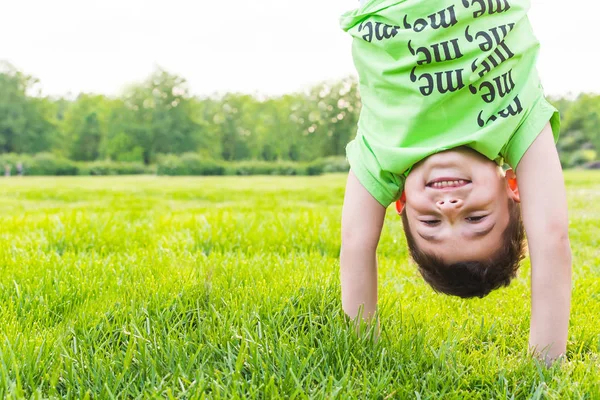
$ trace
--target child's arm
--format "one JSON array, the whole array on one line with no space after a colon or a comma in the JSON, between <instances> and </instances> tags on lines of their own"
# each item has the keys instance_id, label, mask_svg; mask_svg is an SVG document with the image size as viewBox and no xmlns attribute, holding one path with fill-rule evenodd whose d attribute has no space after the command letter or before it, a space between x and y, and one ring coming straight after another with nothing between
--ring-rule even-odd
<instances>
[{"instance_id":1,"label":"child's arm","mask_svg":"<svg viewBox=\"0 0 600 400\"><path fill-rule=\"evenodd\" d=\"M531 299L531 315L530 348L549 362L566 353L571 295L571 253L568 232L568 219L566 193L562 171L549 123L525 154L518 165L517 176L524 224L527 235L532 268L531 277L532 292Z\"/></svg>"},{"instance_id":2,"label":"child's arm","mask_svg":"<svg viewBox=\"0 0 600 400\"><path fill-rule=\"evenodd\" d=\"M347 182L342 215L342 241L340 258L341 272L342 304L344 311L350 318L355 319L363 306L362 314L363 319L370 320L376 311L377 303L377 268L376 251L382 228L386 210L378 201L374 199L360 183L351 170Z\"/></svg>"}]
</instances>

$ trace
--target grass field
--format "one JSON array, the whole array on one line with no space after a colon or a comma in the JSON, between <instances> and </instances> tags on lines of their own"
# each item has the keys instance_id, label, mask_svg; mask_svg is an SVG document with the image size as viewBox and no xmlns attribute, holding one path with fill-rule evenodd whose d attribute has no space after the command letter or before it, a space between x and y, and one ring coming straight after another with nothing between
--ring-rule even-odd
<instances>
[{"instance_id":1,"label":"grass field","mask_svg":"<svg viewBox=\"0 0 600 400\"><path fill-rule=\"evenodd\" d=\"M529 321L529 262L525 262L514 284L481 300L464 300L438 295L426 286L408 260L399 218L390 211L380 247L380 306L383 334L377 345L352 333L341 311L338 269L340 215L345 178L341 175L307 178L246 177L216 178L15 178L0 180L0 397L35 398L61 397L80 398L300 398L535 399L600 398L600 173L570 172L566 176L568 184L574 264L574 288L567 362L547 370L526 355Z\"/></svg>"}]
</instances>

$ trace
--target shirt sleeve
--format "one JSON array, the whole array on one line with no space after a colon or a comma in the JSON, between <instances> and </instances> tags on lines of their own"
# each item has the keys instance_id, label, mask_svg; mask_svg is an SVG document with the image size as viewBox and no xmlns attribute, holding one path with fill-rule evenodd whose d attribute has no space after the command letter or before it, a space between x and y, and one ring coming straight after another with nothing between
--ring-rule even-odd
<instances>
[{"instance_id":1,"label":"shirt sleeve","mask_svg":"<svg viewBox=\"0 0 600 400\"><path fill-rule=\"evenodd\" d=\"M364 136L358 135L355 139L348 144L346 148L346 155L352 171L363 186L382 206L387 207L399 198L403 189L405 177L394 174L388 171L384 171L371 150Z\"/></svg>"},{"instance_id":2,"label":"shirt sleeve","mask_svg":"<svg viewBox=\"0 0 600 400\"><path fill-rule=\"evenodd\" d=\"M538 99L525 119L512 136L509 141L504 147L501 154L507 163L516 171L518 164L529 148L549 121L551 124L555 142L557 142L560 132L560 116L556 108L549 103L542 94Z\"/></svg>"}]
</instances>

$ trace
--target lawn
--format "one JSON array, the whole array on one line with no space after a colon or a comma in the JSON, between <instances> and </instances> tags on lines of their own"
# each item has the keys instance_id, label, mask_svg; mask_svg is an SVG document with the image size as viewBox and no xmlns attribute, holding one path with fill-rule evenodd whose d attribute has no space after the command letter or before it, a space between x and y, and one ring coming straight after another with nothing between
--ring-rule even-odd
<instances>
[{"instance_id":1,"label":"lawn","mask_svg":"<svg viewBox=\"0 0 600 400\"><path fill-rule=\"evenodd\" d=\"M390 208L379 250L380 304L382 336L378 344L358 336L348 328L341 308L338 263L340 218L345 176L287 177L169 178L156 177L64 178L13 178L0 180L0 397L33 398L304 398L531 399L600 398L600 173L577 171L567 173L574 266L574 286L567 361L548 370L526 355L529 321L529 261L525 262L513 284L482 299L462 300L436 294L424 283L408 259L399 218Z\"/></svg>"}]
</instances>

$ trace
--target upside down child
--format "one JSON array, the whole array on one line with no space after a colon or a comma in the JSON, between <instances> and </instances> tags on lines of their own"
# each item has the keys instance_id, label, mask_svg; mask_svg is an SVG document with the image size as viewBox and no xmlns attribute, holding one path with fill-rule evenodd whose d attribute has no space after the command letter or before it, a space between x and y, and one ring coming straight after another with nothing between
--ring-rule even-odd
<instances>
[{"instance_id":1,"label":"upside down child","mask_svg":"<svg viewBox=\"0 0 600 400\"><path fill-rule=\"evenodd\" d=\"M377 308L377 248L387 207L395 202L402 220L409 251L425 281L438 292L465 298L483 297L493 290L509 284L525 254L525 232L531 263L531 324L529 345L532 351L549 361L566 353L571 293L571 258L565 185L555 144L559 133L559 116L555 108L547 102L535 67L539 46L527 18L528 0L367 0L359 8L342 16L341 27L353 36L353 55L358 74L363 105L356 138L348 144L346 151L350 166L342 215L341 280L343 309L350 318L371 321Z\"/></svg>"}]
</instances>

